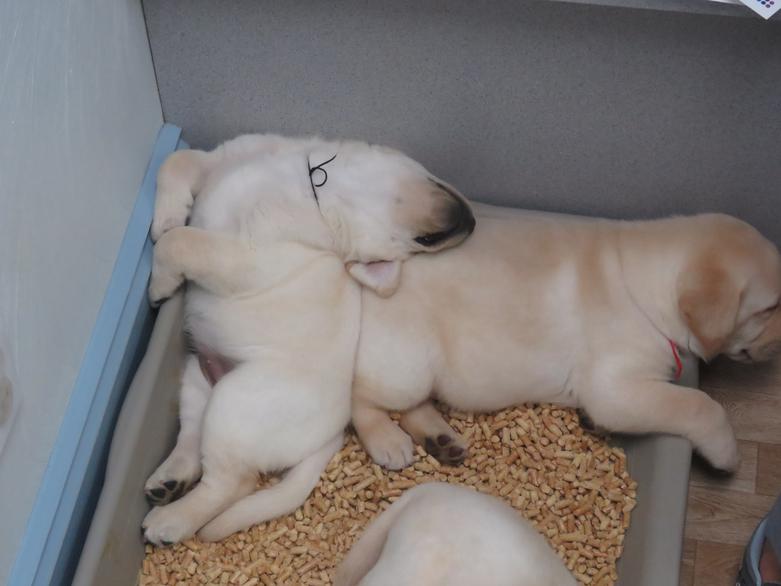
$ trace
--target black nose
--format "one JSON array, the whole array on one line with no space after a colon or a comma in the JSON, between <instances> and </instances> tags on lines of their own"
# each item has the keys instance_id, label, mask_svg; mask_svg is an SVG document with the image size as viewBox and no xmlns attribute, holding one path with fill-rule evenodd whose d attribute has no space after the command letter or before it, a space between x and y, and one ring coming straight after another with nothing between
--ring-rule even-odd
<instances>
[{"instance_id":1,"label":"black nose","mask_svg":"<svg viewBox=\"0 0 781 586\"><path fill-rule=\"evenodd\" d=\"M463 233L469 236L474 230L476 225L476 221L472 211L463 199L458 198L457 200L459 205L457 214L457 225L455 231L458 233Z\"/></svg>"},{"instance_id":2,"label":"black nose","mask_svg":"<svg viewBox=\"0 0 781 586\"><path fill-rule=\"evenodd\" d=\"M428 234L415 238L416 242L424 246L431 247L439 244L457 235L463 235L467 236L473 232L476 222L473 213L467 204L461 198L454 198L454 202L451 205L448 212L448 218L446 224L448 227L444 230L437 232Z\"/></svg>"}]
</instances>

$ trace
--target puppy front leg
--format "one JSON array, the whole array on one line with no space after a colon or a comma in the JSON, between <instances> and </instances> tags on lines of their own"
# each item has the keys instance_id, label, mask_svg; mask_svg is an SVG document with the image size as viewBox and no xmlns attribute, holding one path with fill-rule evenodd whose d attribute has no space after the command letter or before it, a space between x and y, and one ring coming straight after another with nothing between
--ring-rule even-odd
<instances>
[{"instance_id":1,"label":"puppy front leg","mask_svg":"<svg viewBox=\"0 0 781 586\"><path fill-rule=\"evenodd\" d=\"M158 173L155 209L151 232L152 239L156 242L168 230L185 225L197 193L201 191L202 187L210 173L219 167L239 163L244 160L285 151L303 150L310 141L306 139L290 139L274 135L244 135L226 142L209 152L192 149L176 151L167 157Z\"/></svg>"},{"instance_id":2,"label":"puppy front leg","mask_svg":"<svg viewBox=\"0 0 781 586\"><path fill-rule=\"evenodd\" d=\"M423 446L427 452L442 463L448 465L461 465L466 457L468 448L466 443L460 435L451 428L431 401L427 401L404 413L401 418L400 425L417 443Z\"/></svg>"},{"instance_id":3,"label":"puppy front leg","mask_svg":"<svg viewBox=\"0 0 781 586\"><path fill-rule=\"evenodd\" d=\"M374 461L381 466L394 470L403 468L410 465L414 460L414 445L411 437L395 424L386 411L378 408L368 401L359 397L354 394L352 404L352 423L364 448Z\"/></svg>"},{"instance_id":4,"label":"puppy front leg","mask_svg":"<svg viewBox=\"0 0 781 586\"><path fill-rule=\"evenodd\" d=\"M163 505L179 498L197 481L201 474L201 440L203 417L211 392L211 387L200 368L198 357L191 354L186 360L181 382L179 411L180 429L175 447L166 459L147 480L144 490L148 501L154 505Z\"/></svg>"},{"instance_id":5,"label":"puppy front leg","mask_svg":"<svg viewBox=\"0 0 781 586\"><path fill-rule=\"evenodd\" d=\"M228 296L251 288L259 281L261 268L256 261L255 253L250 247L238 239L219 233L191 227L179 227L166 232L155 245L152 272L149 289L150 301L155 304L172 295L185 280L189 280L209 291L222 296Z\"/></svg>"},{"instance_id":6,"label":"puppy front leg","mask_svg":"<svg viewBox=\"0 0 781 586\"><path fill-rule=\"evenodd\" d=\"M733 473L740 464L736 440L724 409L704 392L659 381L641 381L624 379L620 381L613 381L597 390L582 393L579 398L587 413L596 424L613 431L629 433L668 433L688 438L696 450L716 468Z\"/></svg>"},{"instance_id":7,"label":"puppy front leg","mask_svg":"<svg viewBox=\"0 0 781 586\"><path fill-rule=\"evenodd\" d=\"M151 231L152 241L157 241L164 233L173 228L185 225L193 203L195 195L201 188L206 177L219 159L218 154L195 150L181 150L173 153L164 161L158 173L154 216Z\"/></svg>"}]
</instances>

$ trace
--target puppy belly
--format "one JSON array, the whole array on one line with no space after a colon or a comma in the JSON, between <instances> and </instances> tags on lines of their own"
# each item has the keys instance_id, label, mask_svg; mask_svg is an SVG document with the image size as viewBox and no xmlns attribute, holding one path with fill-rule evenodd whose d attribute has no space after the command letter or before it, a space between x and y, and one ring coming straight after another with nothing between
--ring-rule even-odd
<instances>
[{"instance_id":1,"label":"puppy belly","mask_svg":"<svg viewBox=\"0 0 781 586\"><path fill-rule=\"evenodd\" d=\"M203 420L202 452L218 460L238 459L251 467L264 471L283 469L295 464L318 449L344 429L350 418L350 391L349 380L334 379L320 373L326 372L325 366L316 365L311 374L295 370L291 367L262 361L240 364L220 380L211 398ZM349 362L344 360L334 363L336 369L349 370Z\"/></svg>"},{"instance_id":2,"label":"puppy belly","mask_svg":"<svg viewBox=\"0 0 781 586\"><path fill-rule=\"evenodd\" d=\"M431 385L421 382L408 386L399 386L382 381L373 381L356 377L353 389L354 394L380 408L392 411L405 411L414 407L427 400L431 395Z\"/></svg>"},{"instance_id":3,"label":"puppy belly","mask_svg":"<svg viewBox=\"0 0 781 586\"><path fill-rule=\"evenodd\" d=\"M198 347L197 352L200 369L204 376L212 387L226 374L234 368L235 363L227 358L205 347Z\"/></svg>"},{"instance_id":4,"label":"puppy belly","mask_svg":"<svg viewBox=\"0 0 781 586\"><path fill-rule=\"evenodd\" d=\"M551 403L568 407L577 407L577 398L573 390L569 388L564 377L534 376L534 372L512 374L506 371L501 373L472 373L468 376L460 376L456 373L447 373L441 377L436 386L435 398L456 409L467 411L492 411L511 407L526 403Z\"/></svg>"}]
</instances>

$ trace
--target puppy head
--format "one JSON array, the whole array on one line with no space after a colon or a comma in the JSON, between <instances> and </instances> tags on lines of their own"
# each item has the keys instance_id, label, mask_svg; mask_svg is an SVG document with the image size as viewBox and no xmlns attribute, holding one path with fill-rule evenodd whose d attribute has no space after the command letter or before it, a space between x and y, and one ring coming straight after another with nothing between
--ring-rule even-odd
<instances>
[{"instance_id":1,"label":"puppy head","mask_svg":"<svg viewBox=\"0 0 781 586\"><path fill-rule=\"evenodd\" d=\"M678 305L680 314L697 343L691 346L703 359L708 360L722 353L735 360L750 362L770 359L781 350L781 257L776 247L748 225L736 219L723 216L713 216L697 251L678 279Z\"/></svg>"},{"instance_id":2,"label":"puppy head","mask_svg":"<svg viewBox=\"0 0 781 586\"><path fill-rule=\"evenodd\" d=\"M325 144L309 154L312 181L324 218L336 235L339 249L351 275L357 280L382 296L392 295L399 283L401 262L413 254L439 251L457 245L470 235L475 226L474 216L467 200L453 188L431 175L419 164L395 150L361 143L341 143L336 153ZM330 159L335 153L337 158L317 169L321 162Z\"/></svg>"}]
</instances>

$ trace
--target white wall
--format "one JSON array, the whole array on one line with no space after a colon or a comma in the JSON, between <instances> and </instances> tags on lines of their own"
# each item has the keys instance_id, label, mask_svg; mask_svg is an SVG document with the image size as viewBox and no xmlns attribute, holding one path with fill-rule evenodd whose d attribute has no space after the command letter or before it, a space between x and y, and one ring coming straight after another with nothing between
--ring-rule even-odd
<instances>
[{"instance_id":1,"label":"white wall","mask_svg":"<svg viewBox=\"0 0 781 586\"><path fill-rule=\"evenodd\" d=\"M0 525L0 584L6 581L64 412L114 261L162 117L140 3L134 0L0 0L0 325L0 340L7 339L20 409L0 459L0 502L3 510Z\"/></svg>"}]
</instances>

